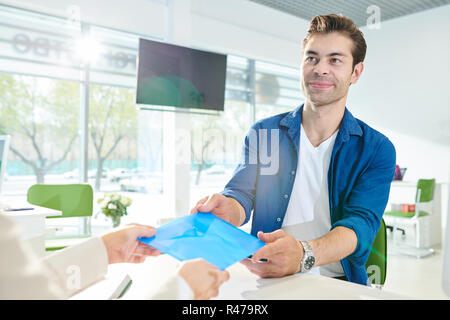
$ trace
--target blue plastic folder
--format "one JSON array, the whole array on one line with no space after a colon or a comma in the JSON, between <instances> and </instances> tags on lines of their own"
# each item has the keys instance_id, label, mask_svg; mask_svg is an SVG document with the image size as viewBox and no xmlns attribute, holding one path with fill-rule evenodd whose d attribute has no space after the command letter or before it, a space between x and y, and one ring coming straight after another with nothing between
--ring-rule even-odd
<instances>
[{"instance_id":1,"label":"blue plastic folder","mask_svg":"<svg viewBox=\"0 0 450 320\"><path fill-rule=\"evenodd\" d=\"M252 235L245 232L211 213L198 213L179 218L159 227L154 237L148 238L138 238L138 240L174 257L181 261L198 258L203 258L210 263L216 266L222 271L231 265L248 257L266 244Z\"/></svg>"}]
</instances>

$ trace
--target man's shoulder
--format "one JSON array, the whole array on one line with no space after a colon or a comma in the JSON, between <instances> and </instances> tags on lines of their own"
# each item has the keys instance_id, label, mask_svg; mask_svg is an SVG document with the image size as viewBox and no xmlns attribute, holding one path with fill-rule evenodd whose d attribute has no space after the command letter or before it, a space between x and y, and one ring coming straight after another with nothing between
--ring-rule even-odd
<instances>
[{"instance_id":1,"label":"man's shoulder","mask_svg":"<svg viewBox=\"0 0 450 320\"><path fill-rule=\"evenodd\" d=\"M376 146L374 145L379 146L384 145L389 148L394 148L393 144L387 136L376 129L375 129L363 121L359 119L355 118L355 119L358 123L362 131L362 135L364 142Z\"/></svg>"}]
</instances>

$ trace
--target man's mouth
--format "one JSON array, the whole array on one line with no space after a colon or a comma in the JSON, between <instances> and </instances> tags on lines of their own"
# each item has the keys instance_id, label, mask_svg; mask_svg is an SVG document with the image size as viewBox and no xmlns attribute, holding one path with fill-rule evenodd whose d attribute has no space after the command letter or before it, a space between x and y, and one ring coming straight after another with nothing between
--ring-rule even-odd
<instances>
[{"instance_id":1,"label":"man's mouth","mask_svg":"<svg viewBox=\"0 0 450 320\"><path fill-rule=\"evenodd\" d=\"M332 87L333 85L332 83L326 82L310 81L309 84L310 86L316 89L327 89Z\"/></svg>"}]
</instances>

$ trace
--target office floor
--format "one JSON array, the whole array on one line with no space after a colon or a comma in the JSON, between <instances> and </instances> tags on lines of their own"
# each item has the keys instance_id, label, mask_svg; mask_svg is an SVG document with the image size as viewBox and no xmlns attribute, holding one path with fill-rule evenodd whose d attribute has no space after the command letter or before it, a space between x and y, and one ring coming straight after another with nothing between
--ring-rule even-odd
<instances>
[{"instance_id":1,"label":"office floor","mask_svg":"<svg viewBox=\"0 0 450 320\"><path fill-rule=\"evenodd\" d=\"M414 257L399 255L396 253L398 249L393 243L393 239L388 237L388 249L387 268L386 281L383 290L387 290L391 292L401 294L416 299L449 299L442 290L441 282L442 276L442 251L440 245L432 247L436 251L434 255L419 259Z\"/></svg>"}]
</instances>

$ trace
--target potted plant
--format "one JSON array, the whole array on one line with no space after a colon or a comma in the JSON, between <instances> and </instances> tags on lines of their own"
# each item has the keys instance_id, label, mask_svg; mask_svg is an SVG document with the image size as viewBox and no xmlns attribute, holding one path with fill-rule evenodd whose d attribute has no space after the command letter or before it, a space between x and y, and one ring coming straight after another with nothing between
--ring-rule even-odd
<instances>
[{"instance_id":1,"label":"potted plant","mask_svg":"<svg viewBox=\"0 0 450 320\"><path fill-rule=\"evenodd\" d=\"M102 212L106 217L111 219L113 223L113 227L119 226L122 217L127 215L127 208L132 204L132 199L128 197L123 196L117 193L110 194L105 194L103 198L98 199L98 204L100 205L100 209L99 213Z\"/></svg>"}]
</instances>

